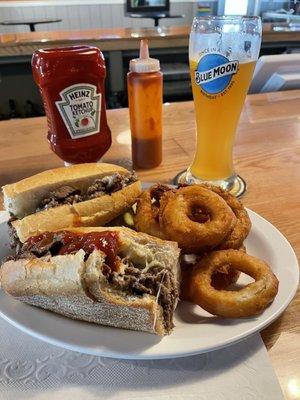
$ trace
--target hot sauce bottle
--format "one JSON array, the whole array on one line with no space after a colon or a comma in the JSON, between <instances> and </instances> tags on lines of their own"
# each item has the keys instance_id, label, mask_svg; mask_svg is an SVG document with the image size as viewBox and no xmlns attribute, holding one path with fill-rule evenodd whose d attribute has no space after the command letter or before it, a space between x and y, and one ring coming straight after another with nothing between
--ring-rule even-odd
<instances>
[{"instance_id":1,"label":"hot sauce bottle","mask_svg":"<svg viewBox=\"0 0 300 400\"><path fill-rule=\"evenodd\" d=\"M160 64L158 59L149 58L148 44L147 40L141 40L139 58L131 60L129 67L130 72L127 75L128 96L132 145L132 157L134 167L141 168L152 168L160 165L162 158L162 111L163 75L160 71Z\"/></svg>"},{"instance_id":2,"label":"hot sauce bottle","mask_svg":"<svg viewBox=\"0 0 300 400\"><path fill-rule=\"evenodd\" d=\"M32 67L34 79L40 90L42 96L48 124L48 139L51 149L63 160L68 163L97 162L109 148L111 144L111 133L107 123L105 100L105 83L106 69L103 55L98 48L89 46L74 46L72 47L43 49L35 52L32 58Z\"/></svg>"}]
</instances>

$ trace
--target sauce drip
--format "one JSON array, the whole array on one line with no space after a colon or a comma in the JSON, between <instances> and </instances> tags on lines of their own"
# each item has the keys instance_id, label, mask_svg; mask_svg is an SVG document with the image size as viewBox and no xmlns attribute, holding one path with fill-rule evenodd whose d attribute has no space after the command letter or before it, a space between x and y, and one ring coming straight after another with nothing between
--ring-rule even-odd
<instances>
[{"instance_id":1,"label":"sauce drip","mask_svg":"<svg viewBox=\"0 0 300 400\"><path fill-rule=\"evenodd\" d=\"M100 232L78 233L67 231L63 231L59 232L45 232L40 235L31 237L25 242L29 250L35 247L40 247L50 246L49 250L53 256L56 255L60 255L73 254L82 249L84 250L86 254L90 254L95 250L102 250L106 255L106 262L113 270L117 270L118 259L117 255L119 248L118 232L104 231Z\"/></svg>"}]
</instances>

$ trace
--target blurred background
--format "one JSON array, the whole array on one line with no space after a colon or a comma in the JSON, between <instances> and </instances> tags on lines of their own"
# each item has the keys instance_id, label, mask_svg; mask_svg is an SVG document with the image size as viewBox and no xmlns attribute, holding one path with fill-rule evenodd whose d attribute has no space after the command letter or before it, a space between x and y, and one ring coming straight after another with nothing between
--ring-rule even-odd
<instances>
[{"instance_id":1,"label":"blurred background","mask_svg":"<svg viewBox=\"0 0 300 400\"><path fill-rule=\"evenodd\" d=\"M22 118L43 115L44 111L38 91L33 82L30 63L33 51L39 48L83 44L95 45L103 51L107 67L106 94L108 108L127 107L126 80L129 59L138 56L139 40L143 37L148 37L152 57L159 58L164 76L164 101L184 101L192 98L188 64L188 36L193 17L197 15L260 15L263 22L263 35L261 51L261 62L250 89L250 93L300 88L300 0L283 1L277 0L213 0L203 1L181 0L21 0L0 0L0 120L12 118Z\"/></svg>"}]
</instances>

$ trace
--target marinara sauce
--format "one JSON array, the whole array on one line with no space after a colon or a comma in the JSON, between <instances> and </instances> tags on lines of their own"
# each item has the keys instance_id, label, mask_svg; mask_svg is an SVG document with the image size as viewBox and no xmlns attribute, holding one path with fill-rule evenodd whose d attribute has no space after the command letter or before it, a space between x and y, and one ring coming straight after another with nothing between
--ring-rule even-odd
<instances>
[{"instance_id":1,"label":"marinara sauce","mask_svg":"<svg viewBox=\"0 0 300 400\"><path fill-rule=\"evenodd\" d=\"M105 85L106 69L103 55L98 48L84 45L69 47L36 50L32 58L32 67L34 79L41 93L48 122L48 139L51 148L60 158L69 163L95 162L99 160L109 148L111 144L111 133L107 123L105 100Z\"/></svg>"},{"instance_id":2,"label":"marinara sauce","mask_svg":"<svg viewBox=\"0 0 300 400\"><path fill-rule=\"evenodd\" d=\"M117 232L107 231L98 232L78 233L67 231L61 231L57 232L44 232L40 235L29 237L25 243L26 250L32 251L35 247L42 249L52 249L51 251L52 255L59 255L74 254L82 248L86 254L90 254L95 250L102 250L106 255L106 262L111 268L115 270L118 263L117 255L119 250L119 238Z\"/></svg>"}]
</instances>

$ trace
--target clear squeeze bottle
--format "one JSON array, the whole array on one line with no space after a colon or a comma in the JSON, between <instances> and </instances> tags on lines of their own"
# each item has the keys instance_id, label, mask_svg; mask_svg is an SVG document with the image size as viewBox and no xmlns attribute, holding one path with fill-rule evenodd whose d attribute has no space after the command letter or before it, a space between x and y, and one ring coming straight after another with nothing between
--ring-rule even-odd
<instances>
[{"instance_id":1,"label":"clear squeeze bottle","mask_svg":"<svg viewBox=\"0 0 300 400\"><path fill-rule=\"evenodd\" d=\"M160 165L162 158L162 107L163 85L163 75L160 71L160 64L158 59L149 58L148 40L141 40L139 58L130 60L129 71L127 75L127 80L130 122L132 142L132 158L134 167L141 168L152 168Z\"/></svg>"}]
</instances>

